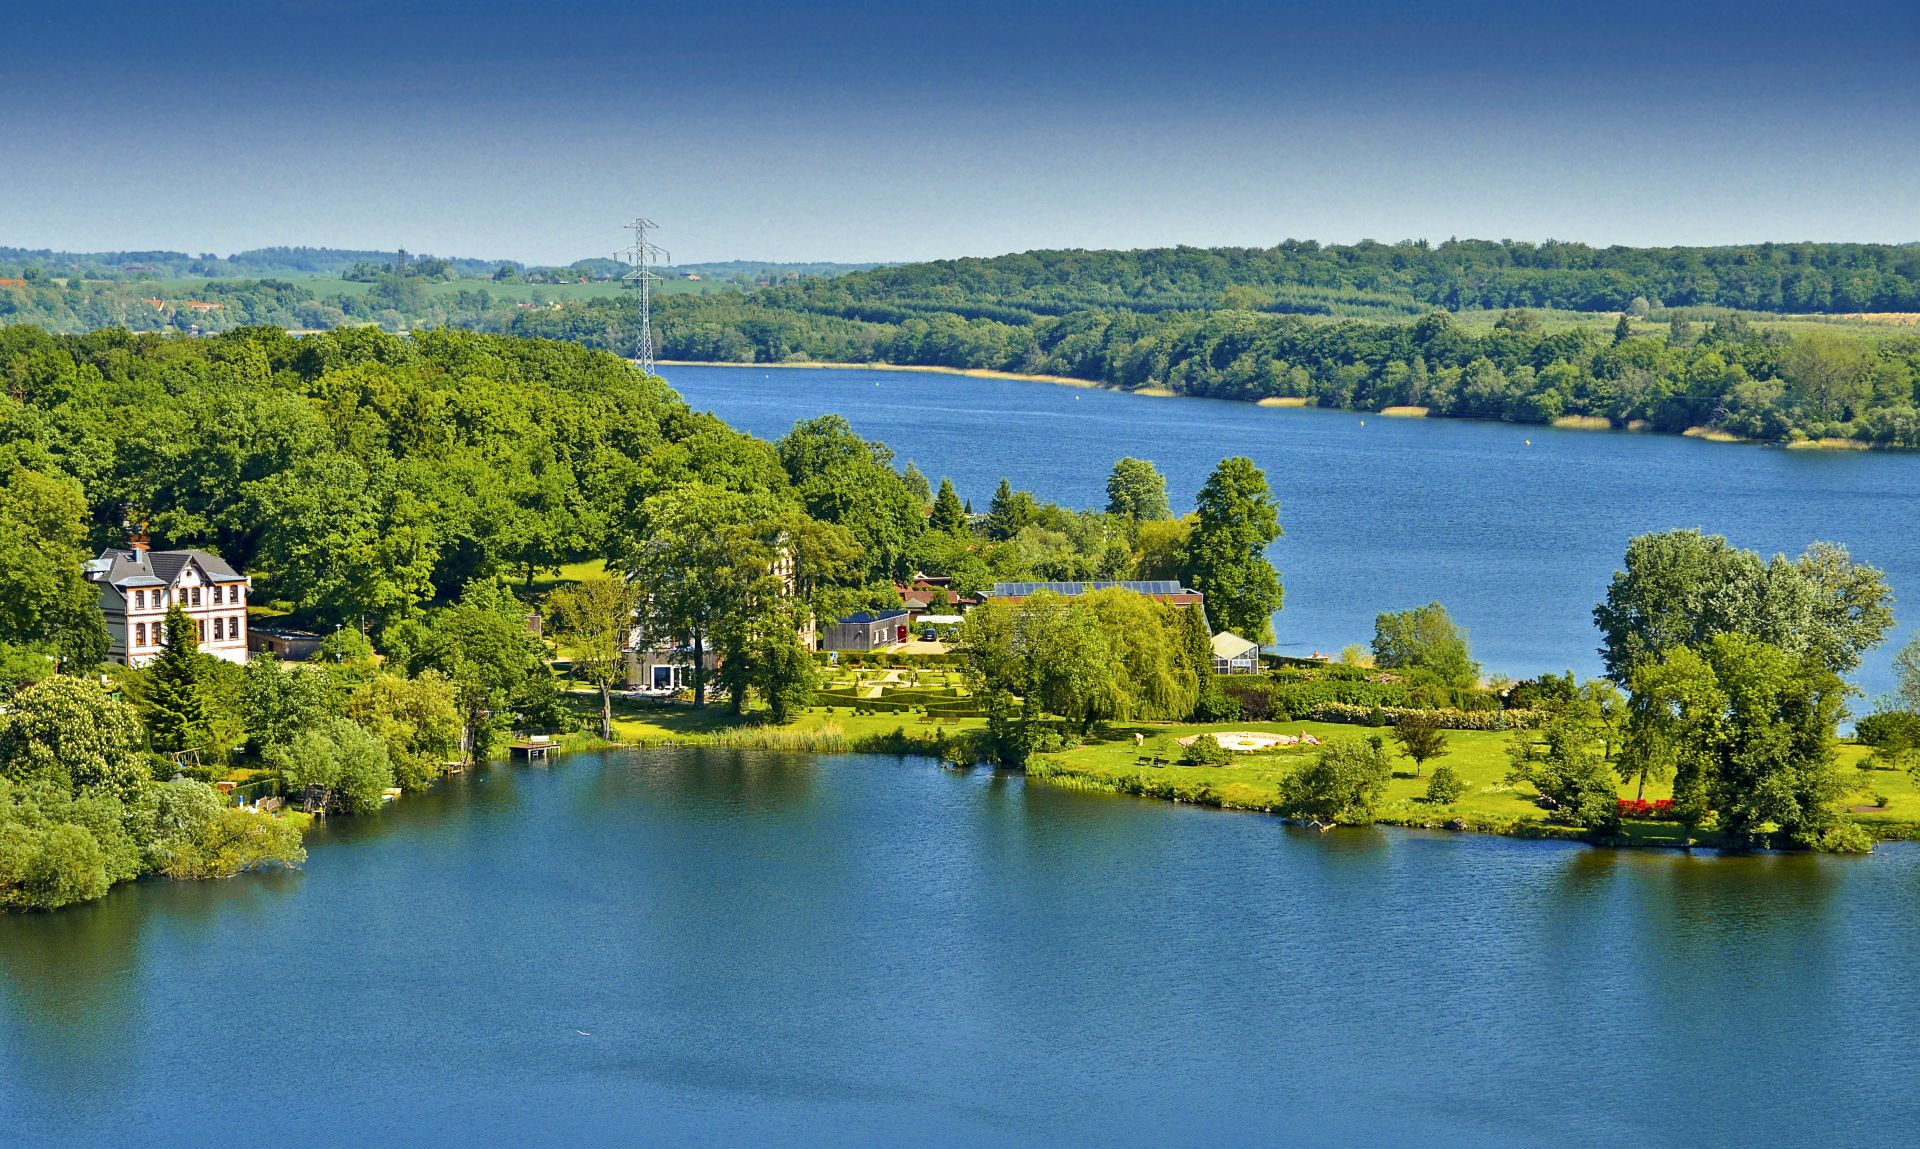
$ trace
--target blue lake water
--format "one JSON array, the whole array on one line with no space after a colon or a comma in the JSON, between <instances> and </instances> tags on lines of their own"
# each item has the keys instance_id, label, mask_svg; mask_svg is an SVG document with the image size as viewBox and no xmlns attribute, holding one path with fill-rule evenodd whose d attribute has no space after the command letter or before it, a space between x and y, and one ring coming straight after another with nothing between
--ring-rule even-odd
<instances>
[{"instance_id":1,"label":"blue lake water","mask_svg":"<svg viewBox=\"0 0 1920 1149\"><path fill-rule=\"evenodd\" d=\"M1762 552L1797 555L1813 540L1837 541L1887 572L1897 597L1920 604L1920 453L1819 452L1709 443L1680 437L1582 432L1462 420L1409 420L1327 410L1265 408L1231 401L1159 398L1030 382L869 370L669 366L661 372L691 403L766 438L782 436L796 420L836 411L938 480L944 473L982 511L1002 475L1046 499L1077 507L1104 507L1106 472L1125 454L1150 459L1167 475L1175 511L1187 510L1209 470L1225 455L1246 454L1265 470L1279 499L1286 536L1270 550L1287 589L1275 632L1284 651L1330 651L1371 638L1374 614L1440 600L1466 628L1486 669L1519 677L1571 668L1585 676L1599 673L1591 613L1633 534L1694 526ZM1870 697L1891 688L1890 655L1920 621L1914 605L1898 605L1901 630L1870 656L1855 680Z\"/></svg>"},{"instance_id":2,"label":"blue lake water","mask_svg":"<svg viewBox=\"0 0 1920 1149\"><path fill-rule=\"evenodd\" d=\"M550 768L498 767L313 835L305 870L205 883L146 882L59 914L0 917L0 1142L9 1145L1169 1145L1911 1144L1920 1060L1920 932L1912 912L1920 849L1891 845L1864 859L1682 856L1441 833L1289 830L1270 818L1024 785L1018 775L949 772L924 759L637 750L569 758Z\"/></svg>"}]
</instances>

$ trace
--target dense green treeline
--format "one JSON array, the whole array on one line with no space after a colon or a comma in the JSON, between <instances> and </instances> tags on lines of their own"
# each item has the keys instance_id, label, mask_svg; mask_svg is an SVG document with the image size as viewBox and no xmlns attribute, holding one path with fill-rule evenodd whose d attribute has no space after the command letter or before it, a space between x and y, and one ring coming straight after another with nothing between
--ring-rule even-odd
<instances>
[{"instance_id":1,"label":"dense green treeline","mask_svg":"<svg viewBox=\"0 0 1920 1149\"><path fill-rule=\"evenodd\" d=\"M1474 331L1441 312L1406 322L1328 321L1233 310L1150 314L1091 310L1019 325L947 315L888 324L776 309L769 293L670 299L657 312L664 356L718 362L776 362L791 359L981 368L1081 378L1123 388L1164 387L1180 394L1236 399L1293 398L1331 407L1368 410L1411 405L1441 415L1544 424L1573 415L1674 433L1697 427L1763 440L1847 438L1898 446L1920 446L1920 338L1873 339L1822 330L1793 334L1753 326L1736 317L1698 324L1676 314L1664 332L1652 335L1587 329L1545 330L1528 311L1508 311L1489 331ZM517 316L512 331L620 347L631 331L631 317L613 303Z\"/></svg>"},{"instance_id":2,"label":"dense green treeline","mask_svg":"<svg viewBox=\"0 0 1920 1149\"><path fill-rule=\"evenodd\" d=\"M136 279L155 276L255 277L297 275L344 276L357 266L394 261L396 252L289 246L280 246L243 250L223 257L209 253L194 254L165 250L102 252L80 252L0 246L0 268L33 269L58 277L76 272L90 279ZM454 272L469 277L489 275L501 261L465 258L441 259Z\"/></svg>"},{"instance_id":3,"label":"dense green treeline","mask_svg":"<svg viewBox=\"0 0 1920 1149\"><path fill-rule=\"evenodd\" d=\"M374 325L390 330L444 326L486 329L506 325L516 302L489 290L485 282L442 292L429 292L424 277L375 273L366 290L346 291L339 282L268 279L210 279L186 291L161 289L151 282L31 279L14 286L0 285L0 324L32 325L69 334L105 328L124 328L135 331L191 331L215 333L256 325L318 331L352 325Z\"/></svg>"},{"instance_id":4,"label":"dense green treeline","mask_svg":"<svg viewBox=\"0 0 1920 1149\"><path fill-rule=\"evenodd\" d=\"M1387 313L1416 314L1435 307L1453 310L1527 307L1599 312L1625 311L1638 299L1653 306L1722 308L1776 312L1920 311L1920 245L1806 243L1697 248L1595 248L1581 244L1467 240L1323 246L1311 241L1288 241L1271 248L1168 248L1125 251L1062 250L898 265L768 293L780 307L897 321L910 313L933 311L994 317L1057 315L1088 308L1111 310L1235 309L1322 314Z\"/></svg>"}]
</instances>

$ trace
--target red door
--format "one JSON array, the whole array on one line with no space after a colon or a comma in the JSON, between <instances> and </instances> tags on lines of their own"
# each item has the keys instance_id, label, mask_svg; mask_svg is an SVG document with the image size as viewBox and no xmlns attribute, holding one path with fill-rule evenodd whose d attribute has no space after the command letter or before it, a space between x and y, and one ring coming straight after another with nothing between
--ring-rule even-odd
<instances>
[{"instance_id":1,"label":"red door","mask_svg":"<svg viewBox=\"0 0 1920 1149\"><path fill-rule=\"evenodd\" d=\"M896 627L896 636L895 641L899 643L905 643L908 639L908 628L903 625Z\"/></svg>"}]
</instances>

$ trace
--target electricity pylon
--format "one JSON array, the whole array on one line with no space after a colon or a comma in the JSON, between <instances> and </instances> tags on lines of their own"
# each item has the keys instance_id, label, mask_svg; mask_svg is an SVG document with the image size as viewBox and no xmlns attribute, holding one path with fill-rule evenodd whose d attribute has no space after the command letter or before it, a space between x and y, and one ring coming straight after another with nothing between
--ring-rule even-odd
<instances>
[{"instance_id":1,"label":"electricity pylon","mask_svg":"<svg viewBox=\"0 0 1920 1149\"><path fill-rule=\"evenodd\" d=\"M648 230L657 230L658 225L645 218L637 218L625 227L634 232L634 242L630 247L616 254L616 258L630 264L632 269L623 276L623 282L632 285L638 292L638 328L636 360L643 371L653 373L655 365L654 344L650 320L650 285L664 278L651 271L652 267L661 263L671 263L671 254L647 240Z\"/></svg>"}]
</instances>

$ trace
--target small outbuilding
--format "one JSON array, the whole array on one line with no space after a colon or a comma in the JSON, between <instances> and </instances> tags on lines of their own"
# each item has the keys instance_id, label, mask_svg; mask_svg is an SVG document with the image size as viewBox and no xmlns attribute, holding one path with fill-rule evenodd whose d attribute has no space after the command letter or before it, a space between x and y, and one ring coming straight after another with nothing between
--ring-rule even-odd
<instances>
[{"instance_id":1,"label":"small outbuilding","mask_svg":"<svg viewBox=\"0 0 1920 1149\"><path fill-rule=\"evenodd\" d=\"M282 661L302 661L312 658L322 643L322 636L316 633L287 627L254 626L247 635L249 649L255 652L267 652Z\"/></svg>"},{"instance_id":2,"label":"small outbuilding","mask_svg":"<svg viewBox=\"0 0 1920 1149\"><path fill-rule=\"evenodd\" d=\"M1260 645L1231 633L1223 631L1213 636L1211 642L1215 674L1245 674L1256 673L1261 669Z\"/></svg>"},{"instance_id":3,"label":"small outbuilding","mask_svg":"<svg viewBox=\"0 0 1920 1149\"><path fill-rule=\"evenodd\" d=\"M905 609L880 612L859 612L842 618L821 631L821 645L824 650L863 651L883 648L909 640L910 615Z\"/></svg>"}]
</instances>

